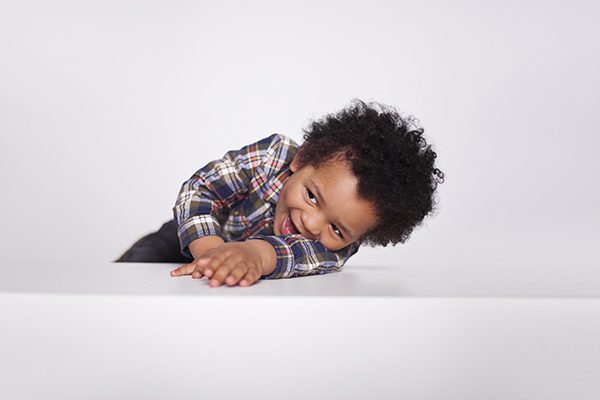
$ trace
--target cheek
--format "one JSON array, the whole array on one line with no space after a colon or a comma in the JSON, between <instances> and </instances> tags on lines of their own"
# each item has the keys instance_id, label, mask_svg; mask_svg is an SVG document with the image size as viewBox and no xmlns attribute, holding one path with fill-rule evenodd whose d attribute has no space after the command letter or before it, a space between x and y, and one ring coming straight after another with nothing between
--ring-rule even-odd
<instances>
[{"instance_id":1,"label":"cheek","mask_svg":"<svg viewBox=\"0 0 600 400\"><path fill-rule=\"evenodd\" d=\"M293 188L289 188L284 192L282 192L281 199L283 202L283 206L287 209L292 208L298 205L298 191L297 189L292 187Z\"/></svg>"},{"instance_id":2,"label":"cheek","mask_svg":"<svg viewBox=\"0 0 600 400\"><path fill-rule=\"evenodd\" d=\"M278 200L275 213L275 217L279 220L282 220L282 215L288 213L289 203L288 199L289 195L288 193L289 191L284 188L281 192ZM283 221L278 221L281 222Z\"/></svg>"},{"instance_id":3,"label":"cheek","mask_svg":"<svg viewBox=\"0 0 600 400\"><path fill-rule=\"evenodd\" d=\"M280 194L278 201L276 210L276 214L277 222L282 223L285 216L293 210L296 210L293 212L304 209L305 205L306 205L304 197L303 187L294 185L292 186L288 186L283 188Z\"/></svg>"},{"instance_id":4,"label":"cheek","mask_svg":"<svg viewBox=\"0 0 600 400\"><path fill-rule=\"evenodd\" d=\"M303 204L304 200L304 188L302 186L295 188L295 190L291 193L290 194L290 199L296 206L300 206Z\"/></svg>"}]
</instances>

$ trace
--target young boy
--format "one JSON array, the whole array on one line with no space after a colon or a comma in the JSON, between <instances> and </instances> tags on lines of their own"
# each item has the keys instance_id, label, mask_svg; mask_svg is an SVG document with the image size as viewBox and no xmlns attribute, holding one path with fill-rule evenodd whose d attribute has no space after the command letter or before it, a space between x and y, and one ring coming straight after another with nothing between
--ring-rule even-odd
<instances>
[{"instance_id":1,"label":"young boy","mask_svg":"<svg viewBox=\"0 0 600 400\"><path fill-rule=\"evenodd\" d=\"M250 286L259 279L285 278L340 271L345 262L363 245L371 246L404 243L414 229L434 208L434 191L444 180L443 172L434 167L435 153L422 137L423 129L414 127L411 119L403 119L393 108L355 100L349 107L312 123L305 133L302 147L283 135L275 134L235 151L230 151L221 159L208 163L183 184L173 209L174 220L164 224L159 231L143 238L131 247L117 262L182 262L186 263L171 272L171 276L191 275L196 280L206 275L212 286Z\"/></svg>"}]
</instances>

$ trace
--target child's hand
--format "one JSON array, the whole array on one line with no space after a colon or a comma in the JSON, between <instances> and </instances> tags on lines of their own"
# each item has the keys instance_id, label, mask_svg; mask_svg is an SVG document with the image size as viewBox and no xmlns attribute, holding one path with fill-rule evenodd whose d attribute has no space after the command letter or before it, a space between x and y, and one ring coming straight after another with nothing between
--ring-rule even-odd
<instances>
[{"instance_id":1,"label":"child's hand","mask_svg":"<svg viewBox=\"0 0 600 400\"><path fill-rule=\"evenodd\" d=\"M263 270L261 257L255 248L248 242L230 242L224 244L218 248L206 251L200 258L194 260L192 263L184 265L171 272L172 276L192 273L192 278L198 279L204 276L211 278L210 282L210 286L217 287L224 283L230 286L234 286L238 284L241 286L249 286L256 282L262 275Z\"/></svg>"}]
</instances>

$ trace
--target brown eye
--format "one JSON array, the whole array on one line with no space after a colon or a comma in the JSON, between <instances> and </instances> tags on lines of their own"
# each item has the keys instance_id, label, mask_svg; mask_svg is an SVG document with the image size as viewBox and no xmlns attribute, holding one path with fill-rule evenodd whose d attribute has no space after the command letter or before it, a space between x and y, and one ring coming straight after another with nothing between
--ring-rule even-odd
<instances>
[{"instance_id":1,"label":"brown eye","mask_svg":"<svg viewBox=\"0 0 600 400\"><path fill-rule=\"evenodd\" d=\"M337 235L341 238L343 238L343 236L341 232L336 226L332 224L332 228Z\"/></svg>"},{"instance_id":2,"label":"brown eye","mask_svg":"<svg viewBox=\"0 0 600 400\"><path fill-rule=\"evenodd\" d=\"M310 201L314 203L315 205L316 203L316 198L312 192L308 189L307 190L307 195ZM314 202L313 200L314 198Z\"/></svg>"}]
</instances>

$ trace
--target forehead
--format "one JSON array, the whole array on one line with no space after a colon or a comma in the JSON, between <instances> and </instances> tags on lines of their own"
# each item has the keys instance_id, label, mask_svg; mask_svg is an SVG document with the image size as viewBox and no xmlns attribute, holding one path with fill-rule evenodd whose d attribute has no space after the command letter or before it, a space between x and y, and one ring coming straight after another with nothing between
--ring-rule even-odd
<instances>
[{"instance_id":1,"label":"forehead","mask_svg":"<svg viewBox=\"0 0 600 400\"><path fill-rule=\"evenodd\" d=\"M332 219L337 219L356 235L361 235L369 229L375 224L376 218L370 202L359 196L358 189L358 179L352 172L348 162L331 162L320 166L316 168L311 167L307 170L304 178L309 187L314 186L313 192L318 189L322 197L321 202L321 206Z\"/></svg>"}]
</instances>

